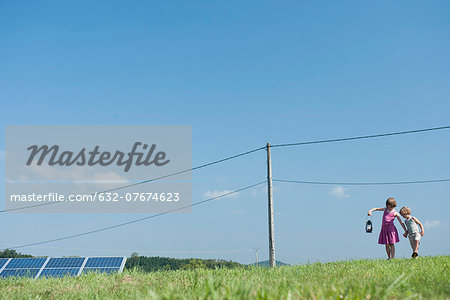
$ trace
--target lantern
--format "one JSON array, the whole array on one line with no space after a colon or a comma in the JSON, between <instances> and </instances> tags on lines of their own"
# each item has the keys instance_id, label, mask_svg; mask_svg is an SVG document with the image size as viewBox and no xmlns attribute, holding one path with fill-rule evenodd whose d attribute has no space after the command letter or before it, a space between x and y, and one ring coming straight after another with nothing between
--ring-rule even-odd
<instances>
[{"instance_id":1,"label":"lantern","mask_svg":"<svg viewBox=\"0 0 450 300\"><path fill-rule=\"evenodd\" d=\"M368 219L366 223L366 228L365 226L366 233L371 233L372 231L373 226L372 225L372 221Z\"/></svg>"}]
</instances>

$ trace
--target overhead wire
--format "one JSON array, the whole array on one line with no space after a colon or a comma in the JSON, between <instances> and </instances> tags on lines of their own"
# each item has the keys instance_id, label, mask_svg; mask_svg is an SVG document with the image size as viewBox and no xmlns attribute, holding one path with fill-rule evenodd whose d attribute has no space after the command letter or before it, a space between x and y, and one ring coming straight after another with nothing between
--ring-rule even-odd
<instances>
[{"instance_id":1,"label":"overhead wire","mask_svg":"<svg viewBox=\"0 0 450 300\"><path fill-rule=\"evenodd\" d=\"M157 177L122 186L88 194L89 195L93 195L97 193L104 193L111 192L151 182L171 177L181 174L200 169L233 159L247 155L256 152L260 150L265 149L265 146L257 148L228 157L207 163L188 169ZM0 210L0 213L2 213L27 209L49 205L63 202L61 201L55 201L51 202L42 203L34 205L20 207Z\"/></svg>"},{"instance_id":2,"label":"overhead wire","mask_svg":"<svg viewBox=\"0 0 450 300\"><path fill-rule=\"evenodd\" d=\"M276 144L270 145L271 148L282 147L286 147L304 145L327 143L347 141L363 139L375 138L391 136L409 134L433 131L446 129L450 129L450 126L443 126L439 127L421 129L405 131L386 133L370 135L359 136L342 138L330 139L311 141L280 144Z\"/></svg>"},{"instance_id":3,"label":"overhead wire","mask_svg":"<svg viewBox=\"0 0 450 300\"><path fill-rule=\"evenodd\" d=\"M97 229L80 233L52 239L43 241L26 244L8 248L13 250L28 247L50 243L82 236L104 231L128 225L146 220L151 219L188 208L200 205L233 194L255 187L267 182L263 181L258 183L257 183L235 190L213 197L188 205L181 207L169 210L164 212L141 218L110 226Z\"/></svg>"},{"instance_id":4,"label":"overhead wire","mask_svg":"<svg viewBox=\"0 0 450 300\"><path fill-rule=\"evenodd\" d=\"M416 184L435 183L450 182L450 179L446 179L424 180L409 181L387 182L332 182L310 181L291 180L281 179L273 179L274 182L291 183L301 184L320 185L347 185L352 186L350 185L357 186L384 185L395 185L412 184Z\"/></svg>"}]
</instances>

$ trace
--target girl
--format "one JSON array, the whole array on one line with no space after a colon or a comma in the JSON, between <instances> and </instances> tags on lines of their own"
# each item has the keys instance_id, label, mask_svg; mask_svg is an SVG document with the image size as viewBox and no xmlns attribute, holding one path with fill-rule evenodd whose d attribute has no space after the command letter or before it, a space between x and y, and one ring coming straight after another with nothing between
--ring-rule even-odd
<instances>
[{"instance_id":1,"label":"girl","mask_svg":"<svg viewBox=\"0 0 450 300\"><path fill-rule=\"evenodd\" d=\"M399 242L399 238L398 233L393 221L396 216L406 233L407 230L401 219L399 215L395 210L396 204L396 200L393 198L388 198L386 202L386 208L374 208L368 211L368 214L370 217L373 211L384 211L382 222L382 225L379 237L378 244L385 244L388 260L395 258L395 243Z\"/></svg>"}]
</instances>

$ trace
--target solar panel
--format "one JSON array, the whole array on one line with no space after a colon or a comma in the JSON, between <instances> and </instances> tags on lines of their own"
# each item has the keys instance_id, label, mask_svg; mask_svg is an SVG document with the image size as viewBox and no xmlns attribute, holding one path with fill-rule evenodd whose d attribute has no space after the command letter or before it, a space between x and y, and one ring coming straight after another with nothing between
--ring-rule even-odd
<instances>
[{"instance_id":1,"label":"solar panel","mask_svg":"<svg viewBox=\"0 0 450 300\"><path fill-rule=\"evenodd\" d=\"M48 268L76 268L76 267L80 268L82 265L85 259L84 257L79 257L75 258L51 258L45 267Z\"/></svg>"},{"instance_id":2,"label":"solar panel","mask_svg":"<svg viewBox=\"0 0 450 300\"><path fill-rule=\"evenodd\" d=\"M6 262L9 260L6 258L0 258L0 269L2 269L3 265L7 263Z\"/></svg>"},{"instance_id":3,"label":"solar panel","mask_svg":"<svg viewBox=\"0 0 450 300\"><path fill-rule=\"evenodd\" d=\"M8 264L5 268L11 269L26 268L36 268L40 269L47 259L48 258L13 258Z\"/></svg>"},{"instance_id":4,"label":"solar panel","mask_svg":"<svg viewBox=\"0 0 450 300\"><path fill-rule=\"evenodd\" d=\"M93 272L106 273L110 273L119 271L119 268L84 268L82 272L84 274Z\"/></svg>"},{"instance_id":5,"label":"solar panel","mask_svg":"<svg viewBox=\"0 0 450 300\"><path fill-rule=\"evenodd\" d=\"M12 276L21 277L31 277L33 278L50 277L78 276L82 274L93 272L109 273L116 272L120 273L123 269L126 261L126 257L73 257L63 258L53 257L51 258L4 258L0 259L0 277L4 278Z\"/></svg>"},{"instance_id":6,"label":"solar panel","mask_svg":"<svg viewBox=\"0 0 450 300\"><path fill-rule=\"evenodd\" d=\"M107 267L112 268L116 267L120 267L121 263L122 263L123 257L90 257L87 262L85 266L85 268L95 267L99 267L103 268Z\"/></svg>"},{"instance_id":7,"label":"solar panel","mask_svg":"<svg viewBox=\"0 0 450 300\"><path fill-rule=\"evenodd\" d=\"M39 269L5 269L0 273L0 277L6 278L7 277L13 276L18 277L35 277L36 275L39 271Z\"/></svg>"},{"instance_id":8,"label":"solar panel","mask_svg":"<svg viewBox=\"0 0 450 300\"><path fill-rule=\"evenodd\" d=\"M39 277L56 277L73 276L77 276L78 272L79 272L80 268L51 268L47 269L44 269L41 273Z\"/></svg>"},{"instance_id":9,"label":"solar panel","mask_svg":"<svg viewBox=\"0 0 450 300\"><path fill-rule=\"evenodd\" d=\"M123 257L90 257L86 263L84 267L82 272L83 274L93 272L108 273L117 272L120 270L121 266L124 262L123 261Z\"/></svg>"},{"instance_id":10,"label":"solar panel","mask_svg":"<svg viewBox=\"0 0 450 300\"><path fill-rule=\"evenodd\" d=\"M1 271L0 276L4 278L12 276L21 277L35 277L47 259L48 258L14 258L4 263Z\"/></svg>"}]
</instances>

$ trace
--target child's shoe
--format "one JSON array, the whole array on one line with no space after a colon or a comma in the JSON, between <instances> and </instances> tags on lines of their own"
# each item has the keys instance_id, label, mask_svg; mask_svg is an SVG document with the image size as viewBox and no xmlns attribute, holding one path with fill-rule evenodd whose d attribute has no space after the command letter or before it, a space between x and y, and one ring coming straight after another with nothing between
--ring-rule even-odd
<instances>
[{"instance_id":1,"label":"child's shoe","mask_svg":"<svg viewBox=\"0 0 450 300\"><path fill-rule=\"evenodd\" d=\"M412 254L412 258L416 258L418 255L418 253L417 252L413 252Z\"/></svg>"}]
</instances>

